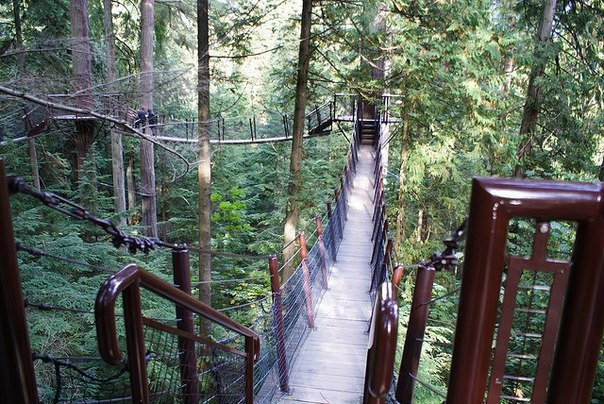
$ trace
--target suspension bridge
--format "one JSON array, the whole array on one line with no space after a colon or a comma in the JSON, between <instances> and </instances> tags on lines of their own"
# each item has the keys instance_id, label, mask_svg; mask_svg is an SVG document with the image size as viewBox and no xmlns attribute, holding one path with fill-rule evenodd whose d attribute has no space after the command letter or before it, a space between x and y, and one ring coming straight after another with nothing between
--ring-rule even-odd
<instances>
[{"instance_id":1,"label":"suspension bridge","mask_svg":"<svg viewBox=\"0 0 604 404\"><path fill-rule=\"evenodd\" d=\"M382 175L382 130L386 123L374 107L367 115L355 107L349 153L338 188L312 233L299 233L299 250L289 263L279 263L277 256L252 257L206 251L130 235L59 195L36 190L19 178L7 176L0 164L0 279L2 392L9 402L108 402L267 403L271 402L352 403L412 402L418 389L428 389L449 403L542 402L557 403L590 402L604 326L600 309L604 303L604 189L601 184L591 184L475 178L468 221L447 238L443 251L411 268L398 265L388 227ZM111 269L15 242L9 208L9 197L31 197L50 208L104 230L116 247L124 246L132 253L170 251L172 280L151 274L135 263ZM271 286L263 298L225 310L217 310L192 297L189 251L212 254L223 259L252 259L266 267L265 277L224 280ZM105 279L86 307L73 307L61 302L42 302L44 294L28 295L22 290L18 254L41 260L67 261L103 275ZM431 306L450 300L458 307L456 334L450 348L452 360L446 388L434 386L421 378L418 371ZM36 311L48 311L82 323L94 324L97 351L68 356L42 351L29 343ZM517 257L505 251L511 220L531 220L534 226L529 257ZM578 224L566 230L576 232L574 252L565 257L550 258L552 246L548 242L553 222L570 221ZM439 272L455 268L460 240L466 236L461 288L437 294L433 287ZM413 276L415 286L406 318L398 318L404 303L398 300L401 276ZM292 276L281 284L281 269L286 265L296 266ZM315 129L335 122L334 114Z\"/></svg>"}]
</instances>

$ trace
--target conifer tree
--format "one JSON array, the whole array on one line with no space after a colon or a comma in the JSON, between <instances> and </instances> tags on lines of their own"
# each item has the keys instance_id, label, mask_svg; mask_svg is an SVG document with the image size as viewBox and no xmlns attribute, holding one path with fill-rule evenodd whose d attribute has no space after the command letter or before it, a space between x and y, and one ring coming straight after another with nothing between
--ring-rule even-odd
<instances>
[{"instance_id":1,"label":"conifer tree","mask_svg":"<svg viewBox=\"0 0 604 404\"><path fill-rule=\"evenodd\" d=\"M290 176L288 184L286 214L284 230L284 263L295 253L296 247L293 242L296 237L296 229L299 217L301 190L301 165L303 157L303 138L305 127L304 123L308 75L308 70L311 52L310 47L311 23L312 15L311 0L303 0L300 40L297 68L297 76L294 115L290 164ZM288 279L294 269L289 265L284 271L283 275L284 279Z\"/></svg>"}]
</instances>

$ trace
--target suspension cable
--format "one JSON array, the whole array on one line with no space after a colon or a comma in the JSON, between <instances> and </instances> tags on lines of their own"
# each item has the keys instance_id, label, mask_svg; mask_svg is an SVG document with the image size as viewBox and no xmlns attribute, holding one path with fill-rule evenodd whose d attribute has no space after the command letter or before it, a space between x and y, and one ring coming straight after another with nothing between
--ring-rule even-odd
<instances>
[{"instance_id":1,"label":"suspension cable","mask_svg":"<svg viewBox=\"0 0 604 404\"><path fill-rule=\"evenodd\" d=\"M66 262L77 265L88 267L104 272L110 273L114 273L117 271L106 268L80 261L69 258L64 257L50 253L44 251L36 248L30 247L25 246L19 243L16 243L16 248L18 251L22 251L34 256L39 257L47 257Z\"/></svg>"}]
</instances>

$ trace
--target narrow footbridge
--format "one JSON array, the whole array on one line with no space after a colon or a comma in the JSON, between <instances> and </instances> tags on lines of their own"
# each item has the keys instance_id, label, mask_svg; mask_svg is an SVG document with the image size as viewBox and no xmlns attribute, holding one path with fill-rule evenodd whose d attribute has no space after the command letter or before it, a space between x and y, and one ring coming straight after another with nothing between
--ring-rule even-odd
<instances>
[{"instance_id":1,"label":"narrow footbridge","mask_svg":"<svg viewBox=\"0 0 604 404\"><path fill-rule=\"evenodd\" d=\"M375 158L375 149L368 145L362 145L359 149L356 171L348 196L348 208L339 249L329 272L323 297L319 302L308 337L293 360L288 390L279 392L283 402L331 403L360 402L363 392L365 373L365 358L367 354L368 336L372 307L369 291L371 283L372 236L375 186L374 180Z\"/></svg>"},{"instance_id":2,"label":"narrow footbridge","mask_svg":"<svg viewBox=\"0 0 604 404\"><path fill-rule=\"evenodd\" d=\"M429 391L437 401L458 404L513 402L581 403L590 401L602 344L604 291L604 187L600 184L586 184L482 178L474 178L469 220L455 231L441 252L406 270L395 262L393 244L388 235L382 161L382 120L375 108L366 114L355 109L349 152L338 188L313 230L299 233L297 254L285 263L276 256L258 257L207 251L129 235L108 220L97 217L75 203L54 194L34 189L18 177L7 176L0 161L0 331L1 388L6 402L36 402L345 403L414 402L417 390ZM61 213L104 230L115 247L125 247L132 253L169 252L172 264L162 276L153 275L137 263L109 269L63 253L60 247L52 251L16 243L11 218L9 197L30 197ZM251 259L266 269L261 276L221 280L212 285L216 294L236 282L267 289L264 297L218 311L194 298L189 261L189 252L207 254L236 263ZM44 301L45 295L22 287L22 276L32 277L31 271L22 275L19 265L27 260L46 260L78 266L104 280L95 286L96 296L84 296L78 306L64 300ZM457 308L457 328L449 348L451 364L443 387L423 380L419 367L431 307L448 300L452 299ZM58 341L33 341L29 336L41 333L36 317L41 311L55 313L61 324L78 323L80 340L67 350L54 351ZM461 288L443 292L434 288L437 273L455 268L460 239L466 234L466 241ZM512 220L526 220L535 233L526 232L528 257L515 256L505 249ZM553 246L548 241L553 227L575 234L574 251L564 257L549 258ZM415 284L411 302L398 301L402 275ZM293 274L284 281L281 270L294 267ZM565 228L559 221L576 223Z\"/></svg>"}]
</instances>

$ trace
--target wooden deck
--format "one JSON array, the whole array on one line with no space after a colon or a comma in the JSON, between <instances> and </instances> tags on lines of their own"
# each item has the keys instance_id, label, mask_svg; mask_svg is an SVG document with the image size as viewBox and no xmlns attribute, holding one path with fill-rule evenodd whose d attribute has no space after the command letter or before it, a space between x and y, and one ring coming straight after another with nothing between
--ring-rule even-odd
<instances>
[{"instance_id":1,"label":"wooden deck","mask_svg":"<svg viewBox=\"0 0 604 404\"><path fill-rule=\"evenodd\" d=\"M292 402L313 403L361 403L364 383L365 361L368 343L368 336L367 332L372 308L368 291L370 284L370 263L372 248L371 240L372 224L371 218L373 210L372 198L374 185L370 180L373 176L373 147L362 145L359 154L359 164L350 198L348 217L344 230L342 243L338 252L337 263L333 266L329 280L329 288L321 301L315 323L317 327L310 332L294 363L290 377L291 394L275 398L274 402L288 403Z\"/></svg>"}]
</instances>

